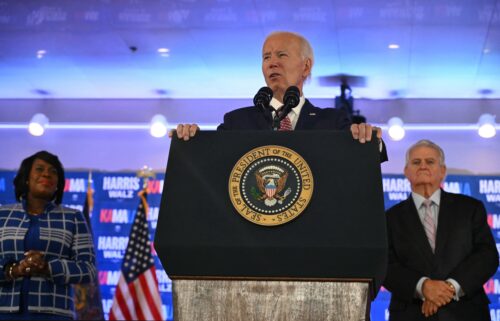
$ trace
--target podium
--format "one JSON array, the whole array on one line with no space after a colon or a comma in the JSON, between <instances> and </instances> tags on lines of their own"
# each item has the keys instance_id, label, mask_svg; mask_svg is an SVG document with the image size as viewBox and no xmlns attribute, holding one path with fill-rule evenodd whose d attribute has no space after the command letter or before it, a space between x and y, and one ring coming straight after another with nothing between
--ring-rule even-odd
<instances>
[{"instance_id":1,"label":"podium","mask_svg":"<svg viewBox=\"0 0 500 321\"><path fill-rule=\"evenodd\" d=\"M350 132L332 131L300 131L282 132L260 131L219 131L215 132L200 132L188 142L172 138L155 240L155 248L166 272L173 282L174 319L178 321L207 320L247 321L256 320L302 320L369 320L369 304L375 297L385 275L387 260L387 243L378 139L363 145L353 139ZM303 194L296 192L297 186L287 187L297 181L303 190L310 183L312 191L301 213L282 224L273 208L295 197L299 203ZM264 165L269 157L284 151L292 150L306 162L311 176L304 176L305 171L299 161L291 160L292 165ZM264 214L252 214L254 203L266 198L267 205L262 205ZM236 205L251 199L247 212L239 213ZM235 181L246 195L240 199L236 192ZM273 218L271 224L261 224L263 220ZM285 184L278 179L288 175ZM292 213L293 203L287 212ZM290 167L289 174L282 174Z\"/></svg>"}]
</instances>

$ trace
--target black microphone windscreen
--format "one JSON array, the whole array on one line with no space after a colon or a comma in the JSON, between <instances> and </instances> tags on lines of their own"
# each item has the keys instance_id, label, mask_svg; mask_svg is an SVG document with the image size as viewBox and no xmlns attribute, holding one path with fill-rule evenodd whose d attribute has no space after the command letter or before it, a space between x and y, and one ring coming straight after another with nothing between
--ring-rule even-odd
<instances>
[{"instance_id":1,"label":"black microphone windscreen","mask_svg":"<svg viewBox=\"0 0 500 321\"><path fill-rule=\"evenodd\" d=\"M254 98L253 102L255 106L262 108L264 108L269 105L270 102L273 96L273 91L268 87L262 87L257 93L254 97Z\"/></svg>"},{"instance_id":2,"label":"black microphone windscreen","mask_svg":"<svg viewBox=\"0 0 500 321\"><path fill-rule=\"evenodd\" d=\"M286 91L284 95L284 99L285 106L288 106L289 108L293 108L297 106L299 104L300 100L300 92L297 86L290 86Z\"/></svg>"}]
</instances>

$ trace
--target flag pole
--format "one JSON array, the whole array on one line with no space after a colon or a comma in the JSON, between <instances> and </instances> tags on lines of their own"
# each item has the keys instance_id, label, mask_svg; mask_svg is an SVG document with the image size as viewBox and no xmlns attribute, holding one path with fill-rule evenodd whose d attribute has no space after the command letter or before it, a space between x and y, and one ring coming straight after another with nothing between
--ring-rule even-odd
<instances>
[{"instance_id":1,"label":"flag pole","mask_svg":"<svg viewBox=\"0 0 500 321\"><path fill-rule=\"evenodd\" d=\"M75 320L103 320L104 318L101 295L99 281L97 277L92 283L86 284L73 284L75 311ZM94 237L91 221L91 217L93 212L94 202L93 196L94 192L93 187L92 172L89 170L85 201L82 213L87 223L90 232ZM98 275L98 265L96 261L96 269Z\"/></svg>"},{"instance_id":2,"label":"flag pole","mask_svg":"<svg viewBox=\"0 0 500 321\"><path fill-rule=\"evenodd\" d=\"M149 179L152 178L154 179L156 176L152 168L145 165L138 171L137 172L136 176L143 179L143 187L141 191L140 190L138 194L144 207L145 212L146 216L147 217L149 213L149 207L146 196L147 196Z\"/></svg>"}]
</instances>

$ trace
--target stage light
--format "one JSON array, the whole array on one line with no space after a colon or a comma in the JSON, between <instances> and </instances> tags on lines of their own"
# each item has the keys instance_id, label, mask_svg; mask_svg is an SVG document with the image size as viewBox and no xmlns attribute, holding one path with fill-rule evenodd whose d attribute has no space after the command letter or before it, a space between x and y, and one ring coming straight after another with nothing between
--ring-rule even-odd
<instances>
[{"instance_id":1,"label":"stage light","mask_svg":"<svg viewBox=\"0 0 500 321\"><path fill-rule=\"evenodd\" d=\"M163 57L169 57L169 52L171 51L167 48L160 48L156 51Z\"/></svg>"},{"instance_id":2,"label":"stage light","mask_svg":"<svg viewBox=\"0 0 500 321\"><path fill-rule=\"evenodd\" d=\"M495 136L496 135L495 120L495 116L494 116L490 114L484 114L480 116L478 123L478 135L484 138L491 138Z\"/></svg>"},{"instance_id":3,"label":"stage light","mask_svg":"<svg viewBox=\"0 0 500 321\"><path fill-rule=\"evenodd\" d=\"M32 118L29 124L28 129L29 133L34 136L40 136L44 134L45 129L49 123L49 119L45 115L41 113L36 113Z\"/></svg>"},{"instance_id":4,"label":"stage light","mask_svg":"<svg viewBox=\"0 0 500 321\"><path fill-rule=\"evenodd\" d=\"M405 134L405 130L403 127L403 122L401 118L396 117L392 117L388 122L388 133L391 139L395 141L398 141L404 138Z\"/></svg>"},{"instance_id":5,"label":"stage light","mask_svg":"<svg viewBox=\"0 0 500 321\"><path fill-rule=\"evenodd\" d=\"M42 50L38 50L37 53L37 57L38 59L42 59L47 52L46 50L40 49Z\"/></svg>"},{"instance_id":6,"label":"stage light","mask_svg":"<svg viewBox=\"0 0 500 321\"><path fill-rule=\"evenodd\" d=\"M150 128L150 134L154 137L159 138L164 137L167 133L167 122L166 118L162 115L161 114L157 114L151 119Z\"/></svg>"}]
</instances>

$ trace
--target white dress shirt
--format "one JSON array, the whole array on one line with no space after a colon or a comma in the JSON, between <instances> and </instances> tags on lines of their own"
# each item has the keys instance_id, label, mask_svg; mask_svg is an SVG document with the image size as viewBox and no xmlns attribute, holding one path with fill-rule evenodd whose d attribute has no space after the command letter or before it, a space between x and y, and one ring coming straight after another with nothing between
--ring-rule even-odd
<instances>
[{"instance_id":1,"label":"white dress shirt","mask_svg":"<svg viewBox=\"0 0 500 321\"><path fill-rule=\"evenodd\" d=\"M299 102L299 103L296 107L292 108L288 115L292 125L292 128L295 129L301 110L305 103L305 97L301 95ZM274 110L272 113L273 119L275 115L277 110L283 106L284 104L279 101L275 98L273 97L270 102L270 106L272 106Z\"/></svg>"}]
</instances>

